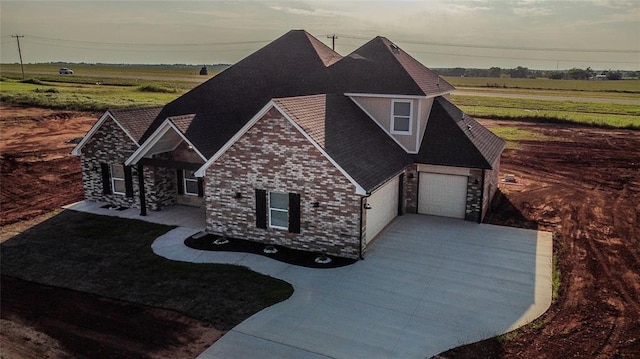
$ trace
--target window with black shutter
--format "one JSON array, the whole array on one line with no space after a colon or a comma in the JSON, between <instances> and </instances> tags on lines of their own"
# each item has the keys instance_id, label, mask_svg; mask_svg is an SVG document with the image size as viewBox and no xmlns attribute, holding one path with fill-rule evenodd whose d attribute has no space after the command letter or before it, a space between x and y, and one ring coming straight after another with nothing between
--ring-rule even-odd
<instances>
[{"instance_id":1,"label":"window with black shutter","mask_svg":"<svg viewBox=\"0 0 640 359\"><path fill-rule=\"evenodd\" d=\"M255 190L256 212L256 227L266 229L267 227L267 194L266 190L257 189Z\"/></svg>"},{"instance_id":2,"label":"window with black shutter","mask_svg":"<svg viewBox=\"0 0 640 359\"><path fill-rule=\"evenodd\" d=\"M179 169L176 171L177 181L177 186L178 194L184 194L184 174L183 170Z\"/></svg>"},{"instance_id":3,"label":"window with black shutter","mask_svg":"<svg viewBox=\"0 0 640 359\"><path fill-rule=\"evenodd\" d=\"M288 211L289 217L288 230L292 233L300 233L300 195L296 193L289 193L289 207Z\"/></svg>"},{"instance_id":4,"label":"window with black shutter","mask_svg":"<svg viewBox=\"0 0 640 359\"><path fill-rule=\"evenodd\" d=\"M126 166L124 167L125 183L125 193L126 197L132 198L133 196L133 184L132 171L132 167L130 166Z\"/></svg>"},{"instance_id":5,"label":"window with black shutter","mask_svg":"<svg viewBox=\"0 0 640 359\"><path fill-rule=\"evenodd\" d=\"M101 163L101 170L102 180L103 194L108 195L112 193L111 185L111 181L110 170L109 165L106 163Z\"/></svg>"}]
</instances>

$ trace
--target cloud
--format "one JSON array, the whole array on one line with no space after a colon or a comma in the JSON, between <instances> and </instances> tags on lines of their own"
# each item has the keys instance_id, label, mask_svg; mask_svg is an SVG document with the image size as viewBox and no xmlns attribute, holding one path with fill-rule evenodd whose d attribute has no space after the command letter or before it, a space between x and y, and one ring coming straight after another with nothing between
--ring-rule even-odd
<instances>
[{"instance_id":1,"label":"cloud","mask_svg":"<svg viewBox=\"0 0 640 359\"><path fill-rule=\"evenodd\" d=\"M349 16L350 14L346 12L340 11L320 9L315 9L311 10L296 8L276 6L269 7L273 10L280 11L290 14L308 16L328 17L343 16Z\"/></svg>"},{"instance_id":2,"label":"cloud","mask_svg":"<svg viewBox=\"0 0 640 359\"><path fill-rule=\"evenodd\" d=\"M549 8L545 7L514 7L512 10L515 15L524 16L545 16L552 15L553 11Z\"/></svg>"},{"instance_id":3,"label":"cloud","mask_svg":"<svg viewBox=\"0 0 640 359\"><path fill-rule=\"evenodd\" d=\"M633 0L592 0L592 3L597 6L613 8L626 8L633 7L638 5L637 1Z\"/></svg>"}]
</instances>

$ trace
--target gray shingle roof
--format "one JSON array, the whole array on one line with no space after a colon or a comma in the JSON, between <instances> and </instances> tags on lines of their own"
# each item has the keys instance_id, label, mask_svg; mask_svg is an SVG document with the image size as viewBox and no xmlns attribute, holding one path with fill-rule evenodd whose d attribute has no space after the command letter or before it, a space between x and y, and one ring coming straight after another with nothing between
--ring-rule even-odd
<instances>
[{"instance_id":1,"label":"gray shingle roof","mask_svg":"<svg viewBox=\"0 0 640 359\"><path fill-rule=\"evenodd\" d=\"M465 114L454 105L443 97L439 95L434 101L419 152L415 162L427 164L490 169L503 150L505 142L497 136L480 124L473 118Z\"/></svg>"},{"instance_id":2,"label":"gray shingle roof","mask_svg":"<svg viewBox=\"0 0 640 359\"><path fill-rule=\"evenodd\" d=\"M330 67L335 83L341 85L342 92L401 95L429 96L455 90L455 88L387 39L383 37L376 37Z\"/></svg>"},{"instance_id":3,"label":"gray shingle roof","mask_svg":"<svg viewBox=\"0 0 640 359\"><path fill-rule=\"evenodd\" d=\"M167 119L171 121L183 134L186 133L190 126L195 116L194 114L186 114L188 115L184 115L168 117Z\"/></svg>"},{"instance_id":4,"label":"gray shingle roof","mask_svg":"<svg viewBox=\"0 0 640 359\"><path fill-rule=\"evenodd\" d=\"M167 117L191 113L196 114L191 125L185 134L190 140L205 156L210 157L216 152L262 108L273 98L325 93L328 75L326 63L330 63L339 55L304 31L296 30L289 32L165 106L146 134L144 140Z\"/></svg>"},{"instance_id":5,"label":"gray shingle roof","mask_svg":"<svg viewBox=\"0 0 640 359\"><path fill-rule=\"evenodd\" d=\"M367 191L374 189L413 161L456 166L488 168L500 154L504 143L469 117L443 98L436 98L419 154L411 156L404 151L356 105L342 94L351 92L376 94L430 96L454 90L452 86L385 38L376 37L344 58L303 30L289 32L207 81L163 107L122 110L111 110L113 114L141 144L168 117L205 157L211 157L272 99L285 111L346 171Z\"/></svg>"},{"instance_id":6,"label":"gray shingle roof","mask_svg":"<svg viewBox=\"0 0 640 359\"><path fill-rule=\"evenodd\" d=\"M280 106L337 163L359 184L368 192L372 191L378 186L402 170L409 164L413 162L412 158L347 97L341 94L322 95L275 99L274 102Z\"/></svg>"},{"instance_id":7,"label":"gray shingle roof","mask_svg":"<svg viewBox=\"0 0 640 359\"><path fill-rule=\"evenodd\" d=\"M139 144L141 144L141 139L151 124L156 118L162 109L161 105L153 107L143 107L131 108L111 109L107 111L116 119L119 124L124 127Z\"/></svg>"}]
</instances>

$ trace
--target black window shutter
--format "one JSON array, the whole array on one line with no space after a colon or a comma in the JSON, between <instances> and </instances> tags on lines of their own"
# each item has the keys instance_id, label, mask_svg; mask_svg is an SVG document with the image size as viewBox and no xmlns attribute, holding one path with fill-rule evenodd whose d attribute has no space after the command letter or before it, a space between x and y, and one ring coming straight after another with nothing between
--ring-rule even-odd
<instances>
[{"instance_id":1,"label":"black window shutter","mask_svg":"<svg viewBox=\"0 0 640 359\"><path fill-rule=\"evenodd\" d=\"M131 166L124 166L125 184L125 191L126 197L132 198L133 196L133 185L132 170Z\"/></svg>"},{"instance_id":2,"label":"black window shutter","mask_svg":"<svg viewBox=\"0 0 640 359\"><path fill-rule=\"evenodd\" d=\"M257 189L255 190L256 204L256 224L257 228L261 228L266 229L267 227L267 195L266 190Z\"/></svg>"},{"instance_id":3,"label":"black window shutter","mask_svg":"<svg viewBox=\"0 0 640 359\"><path fill-rule=\"evenodd\" d=\"M296 193L289 193L289 232L294 233L300 233L300 195Z\"/></svg>"},{"instance_id":4,"label":"black window shutter","mask_svg":"<svg viewBox=\"0 0 640 359\"><path fill-rule=\"evenodd\" d=\"M111 180L110 176L109 165L106 163L101 163L102 184L103 188L103 194L107 195L112 193L111 184Z\"/></svg>"},{"instance_id":5,"label":"black window shutter","mask_svg":"<svg viewBox=\"0 0 640 359\"><path fill-rule=\"evenodd\" d=\"M198 192L198 197L203 197L204 193L204 191L203 178L197 178Z\"/></svg>"},{"instance_id":6,"label":"black window shutter","mask_svg":"<svg viewBox=\"0 0 640 359\"><path fill-rule=\"evenodd\" d=\"M184 182L183 177L184 175L183 170L179 169L178 168L176 172L177 180L177 190L178 194L184 194Z\"/></svg>"}]
</instances>

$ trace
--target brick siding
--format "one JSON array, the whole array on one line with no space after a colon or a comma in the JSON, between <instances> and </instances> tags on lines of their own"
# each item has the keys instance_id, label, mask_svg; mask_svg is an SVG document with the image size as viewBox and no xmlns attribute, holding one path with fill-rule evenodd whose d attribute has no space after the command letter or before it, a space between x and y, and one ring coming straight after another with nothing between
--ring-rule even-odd
<instances>
[{"instance_id":1,"label":"brick siding","mask_svg":"<svg viewBox=\"0 0 640 359\"><path fill-rule=\"evenodd\" d=\"M264 116L205 172L205 192L207 231L221 235L286 246L292 248L318 252L352 258L359 258L360 197L356 195L354 186L289 122L276 109L272 109ZM301 195L300 218L301 230L299 234L272 228L262 229L256 227L255 189L285 193L297 193ZM241 198L234 198L237 192L241 193ZM317 200L319 207L312 207Z\"/></svg>"},{"instance_id":2,"label":"brick siding","mask_svg":"<svg viewBox=\"0 0 640 359\"><path fill-rule=\"evenodd\" d=\"M133 168L134 187L134 195L131 199L123 194L103 194L103 189L101 169L101 163L114 164L123 164L138 147L124 131L111 118L107 118L82 149L81 162L85 200L105 202L112 205L128 207L139 207L139 188L136 180L137 176L137 172Z\"/></svg>"}]
</instances>

